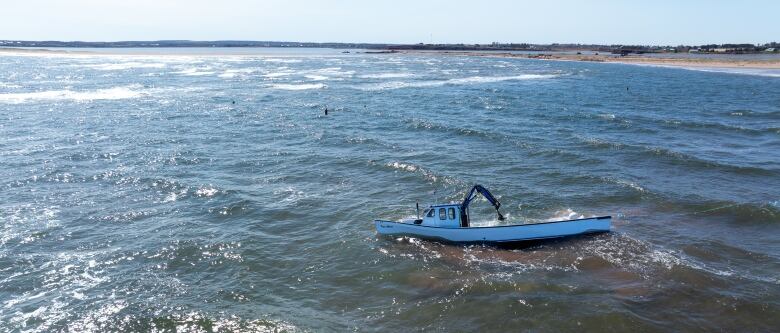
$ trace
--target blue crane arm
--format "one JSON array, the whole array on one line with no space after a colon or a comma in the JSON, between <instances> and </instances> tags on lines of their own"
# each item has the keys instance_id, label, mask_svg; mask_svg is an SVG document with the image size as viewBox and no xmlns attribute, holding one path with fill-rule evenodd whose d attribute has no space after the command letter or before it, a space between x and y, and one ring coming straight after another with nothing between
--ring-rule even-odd
<instances>
[{"instance_id":1,"label":"blue crane arm","mask_svg":"<svg viewBox=\"0 0 780 333\"><path fill-rule=\"evenodd\" d=\"M499 201L490 193L488 189L478 184L471 189L464 199L461 205L461 211L465 212L468 207L472 201L476 198L476 194L478 193L485 197L495 208L498 215L499 220L504 220L504 218L499 211L501 205Z\"/></svg>"}]
</instances>

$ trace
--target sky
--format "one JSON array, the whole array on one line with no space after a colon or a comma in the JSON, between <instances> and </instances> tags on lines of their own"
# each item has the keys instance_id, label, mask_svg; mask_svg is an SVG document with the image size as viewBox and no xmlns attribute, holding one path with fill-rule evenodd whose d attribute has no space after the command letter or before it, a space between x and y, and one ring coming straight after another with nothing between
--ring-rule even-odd
<instances>
[{"instance_id":1,"label":"sky","mask_svg":"<svg viewBox=\"0 0 780 333\"><path fill-rule=\"evenodd\" d=\"M135 40L251 40L274 41L399 43L482 43L499 42L673 45L695 45L715 43L765 43L780 40L780 0L677 0L635 1L599 0L586 1L564 0L507 1L421 0L334 0L324 1L302 0L131 0L3 0L0 24L0 39L17 40L112 41Z\"/></svg>"}]
</instances>

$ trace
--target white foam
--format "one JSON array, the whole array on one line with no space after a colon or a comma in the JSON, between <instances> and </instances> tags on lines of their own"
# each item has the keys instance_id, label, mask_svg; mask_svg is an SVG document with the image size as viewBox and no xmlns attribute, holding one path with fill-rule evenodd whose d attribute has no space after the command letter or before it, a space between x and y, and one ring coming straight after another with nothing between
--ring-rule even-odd
<instances>
[{"instance_id":1,"label":"white foam","mask_svg":"<svg viewBox=\"0 0 780 333\"><path fill-rule=\"evenodd\" d=\"M327 76L317 75L305 75L305 77L312 80L317 81L327 80L328 78Z\"/></svg>"},{"instance_id":2,"label":"white foam","mask_svg":"<svg viewBox=\"0 0 780 333\"><path fill-rule=\"evenodd\" d=\"M263 60L266 62L285 63L299 63L303 61L299 59L291 59L273 58L267 58Z\"/></svg>"},{"instance_id":3,"label":"white foam","mask_svg":"<svg viewBox=\"0 0 780 333\"><path fill-rule=\"evenodd\" d=\"M399 162L394 162L390 163L387 163L386 165L393 168L397 169L411 172L415 172L418 168L416 165Z\"/></svg>"},{"instance_id":4,"label":"white foam","mask_svg":"<svg viewBox=\"0 0 780 333\"><path fill-rule=\"evenodd\" d=\"M566 209L555 212L552 217L549 218L543 221L546 222L551 222L567 220L578 219L585 218L585 216L567 207Z\"/></svg>"},{"instance_id":5,"label":"white foam","mask_svg":"<svg viewBox=\"0 0 780 333\"><path fill-rule=\"evenodd\" d=\"M0 87L5 88L21 88L21 86L20 85L12 84L8 83L0 82Z\"/></svg>"},{"instance_id":6,"label":"white foam","mask_svg":"<svg viewBox=\"0 0 780 333\"><path fill-rule=\"evenodd\" d=\"M271 72L273 73L268 73L263 75L264 77L273 78L278 77L287 76L295 74L296 73L290 72Z\"/></svg>"},{"instance_id":7,"label":"white foam","mask_svg":"<svg viewBox=\"0 0 780 333\"><path fill-rule=\"evenodd\" d=\"M218 189L211 187L202 187L197 190L196 190L195 194L200 197L211 197L218 193Z\"/></svg>"},{"instance_id":8,"label":"white foam","mask_svg":"<svg viewBox=\"0 0 780 333\"><path fill-rule=\"evenodd\" d=\"M33 101L46 101L71 100L80 102L94 100L107 100L130 99L148 95L147 92L137 90L138 85L117 87L87 91L57 90L19 93L0 94L0 103L18 104Z\"/></svg>"},{"instance_id":9,"label":"white foam","mask_svg":"<svg viewBox=\"0 0 780 333\"><path fill-rule=\"evenodd\" d=\"M172 73L179 74L180 74L188 76L198 76L211 75L216 73L214 71L210 71L211 67L203 67L199 68L195 67L196 68L188 68L180 71L174 72Z\"/></svg>"},{"instance_id":10,"label":"white foam","mask_svg":"<svg viewBox=\"0 0 780 333\"><path fill-rule=\"evenodd\" d=\"M525 80L544 79L556 77L558 75L542 74L522 74L524 75L491 77L477 76L434 81L390 81L381 83L358 86L357 89L369 91L380 90L387 90L405 88L437 87L447 85L463 85L489 83L517 80Z\"/></svg>"},{"instance_id":11,"label":"white foam","mask_svg":"<svg viewBox=\"0 0 780 333\"><path fill-rule=\"evenodd\" d=\"M123 63L106 63L100 64L86 65L84 66L98 70L110 71L113 70L124 70L136 68L163 68L167 65L163 63L154 63L132 62L125 62Z\"/></svg>"},{"instance_id":12,"label":"white foam","mask_svg":"<svg viewBox=\"0 0 780 333\"><path fill-rule=\"evenodd\" d=\"M349 77L354 75L356 73L353 71L342 71L342 67L325 67L327 68L323 68L312 71L312 72L317 74L330 76L341 77Z\"/></svg>"},{"instance_id":13,"label":"white foam","mask_svg":"<svg viewBox=\"0 0 780 333\"><path fill-rule=\"evenodd\" d=\"M259 70L258 68L241 68L239 69L228 69L223 73L218 75L219 77L226 78L231 78L239 76L243 76L247 74L250 74Z\"/></svg>"},{"instance_id":14,"label":"white foam","mask_svg":"<svg viewBox=\"0 0 780 333\"><path fill-rule=\"evenodd\" d=\"M414 75L410 73L380 73L378 74L372 74L362 75L359 77L364 78L378 79L387 78L404 78L411 77Z\"/></svg>"},{"instance_id":15,"label":"white foam","mask_svg":"<svg viewBox=\"0 0 780 333\"><path fill-rule=\"evenodd\" d=\"M320 83L313 84L275 84L268 86L273 89L286 90L303 90L318 89L322 89L328 87L324 84Z\"/></svg>"}]
</instances>

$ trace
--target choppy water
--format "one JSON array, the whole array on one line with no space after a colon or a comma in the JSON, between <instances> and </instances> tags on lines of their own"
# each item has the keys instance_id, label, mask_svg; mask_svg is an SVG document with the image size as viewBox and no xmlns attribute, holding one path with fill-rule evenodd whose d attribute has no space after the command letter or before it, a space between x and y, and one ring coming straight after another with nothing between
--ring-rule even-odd
<instances>
[{"instance_id":1,"label":"choppy water","mask_svg":"<svg viewBox=\"0 0 780 333\"><path fill-rule=\"evenodd\" d=\"M222 56L0 56L0 331L344 331L478 331L684 330L771 331L780 327L780 79L771 76L741 75L625 65L470 57L346 54L330 51L285 54L275 51L269 54ZM430 203L435 189L440 201L459 200L469 185L479 182L498 194L510 223L613 214L614 233L510 248L452 246L419 240L377 238L370 220L377 218L399 219L412 215L415 201ZM488 204L479 202L482 223L495 223Z\"/></svg>"}]
</instances>

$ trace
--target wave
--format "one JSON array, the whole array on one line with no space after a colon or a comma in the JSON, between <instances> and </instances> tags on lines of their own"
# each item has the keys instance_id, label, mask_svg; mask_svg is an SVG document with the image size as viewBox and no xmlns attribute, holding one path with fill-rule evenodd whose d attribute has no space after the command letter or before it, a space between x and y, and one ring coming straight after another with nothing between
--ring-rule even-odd
<instances>
[{"instance_id":1,"label":"wave","mask_svg":"<svg viewBox=\"0 0 780 333\"><path fill-rule=\"evenodd\" d=\"M547 74L522 74L524 75L491 77L481 76L476 76L461 78L457 78L445 80L419 81L391 81L374 84L369 84L356 87L357 89L367 91L389 90L405 88L437 87L447 85L464 85L475 84L492 83L505 81L545 79L557 77L557 75Z\"/></svg>"},{"instance_id":2,"label":"wave","mask_svg":"<svg viewBox=\"0 0 780 333\"><path fill-rule=\"evenodd\" d=\"M58 90L18 93L0 94L0 103L19 104L34 101L53 101L70 100L80 102L95 100L108 100L131 99L149 95L148 91L142 91L138 90L139 85L133 85L129 86L124 86L88 91Z\"/></svg>"},{"instance_id":3,"label":"wave","mask_svg":"<svg viewBox=\"0 0 780 333\"><path fill-rule=\"evenodd\" d=\"M670 127L699 128L708 130L710 129L731 132L738 132L753 135L758 135L774 132L771 128L758 129L713 122L698 122L679 120L669 119L667 120L662 120L663 124Z\"/></svg>"},{"instance_id":4,"label":"wave","mask_svg":"<svg viewBox=\"0 0 780 333\"><path fill-rule=\"evenodd\" d=\"M315 83L311 84L275 84L269 85L269 88L281 90L294 90L292 91L301 90L322 89L327 88L327 85L320 83Z\"/></svg>"},{"instance_id":5,"label":"wave","mask_svg":"<svg viewBox=\"0 0 780 333\"><path fill-rule=\"evenodd\" d=\"M777 170L745 165L738 165L701 158L690 153L682 152L663 147L640 145L642 144L630 144L603 140L598 138L575 135L574 138L586 145L595 149L608 150L621 150L634 153L646 157L656 157L672 163L695 167L718 168L722 170L743 174L748 174L772 176L776 174Z\"/></svg>"},{"instance_id":6,"label":"wave","mask_svg":"<svg viewBox=\"0 0 780 333\"><path fill-rule=\"evenodd\" d=\"M267 58L262 60L266 62L283 63L299 63L303 61L299 59L291 59L273 58Z\"/></svg>"},{"instance_id":7,"label":"wave","mask_svg":"<svg viewBox=\"0 0 780 333\"><path fill-rule=\"evenodd\" d=\"M720 201L708 201L706 202L693 202L689 203L683 202L678 202L679 210L686 211L678 215L694 216L714 218L717 217L725 217L725 220L737 224L751 224L780 223L780 201L746 202Z\"/></svg>"},{"instance_id":8,"label":"wave","mask_svg":"<svg viewBox=\"0 0 780 333\"><path fill-rule=\"evenodd\" d=\"M407 258L429 262L434 261L452 265L469 267L474 274L468 277L479 280L492 279L506 280L529 271L554 271L577 272L581 271L602 272L618 272L612 276L624 282L638 283L645 281L656 281L679 269L691 270L699 274L722 276L736 275L742 278L764 282L779 283L776 277L768 276L759 276L726 268L714 267L679 250L666 248L622 233L612 233L568 240L564 242L549 241L540 246L536 246L525 249L506 249L499 247L458 247L440 243L420 241L414 238L400 238L388 246L378 248L382 254L392 257L402 256ZM649 291L640 287L636 292L644 293Z\"/></svg>"},{"instance_id":9,"label":"wave","mask_svg":"<svg viewBox=\"0 0 780 333\"><path fill-rule=\"evenodd\" d=\"M759 69L737 68L711 68L689 67L680 67L687 70L707 72L732 74L747 75L780 78L780 70L772 69Z\"/></svg>"},{"instance_id":10,"label":"wave","mask_svg":"<svg viewBox=\"0 0 780 333\"><path fill-rule=\"evenodd\" d=\"M704 72L717 73L730 74L747 75L769 77L780 77L780 70L776 69L748 68L715 67L707 67L685 66L657 64L633 63L623 63L626 64L649 67L669 68L674 69L679 69Z\"/></svg>"},{"instance_id":11,"label":"wave","mask_svg":"<svg viewBox=\"0 0 780 333\"><path fill-rule=\"evenodd\" d=\"M470 136L493 142L500 142L515 147L526 150L529 157L537 157L541 156L554 158L560 160L564 160L568 163L598 163L601 161L591 156L583 155L571 150L556 148L546 148L534 143L532 139L524 138L504 133L492 132L478 129L455 126L433 122L429 120L414 118L403 119L403 125L413 130L421 130L427 132L433 130L445 133L453 133L460 136Z\"/></svg>"},{"instance_id":12,"label":"wave","mask_svg":"<svg viewBox=\"0 0 780 333\"><path fill-rule=\"evenodd\" d=\"M179 332L204 332L208 331L223 332L299 332L306 331L287 321L264 319L246 319L233 315L227 315L223 314L213 315L203 312L176 312L163 315L158 312L150 315L141 314L125 315L120 311L127 307L126 302L118 301L87 312L81 315L66 326L70 330L86 332L115 331L153 331L157 328L162 327ZM246 301L246 296L237 293L233 296L240 300Z\"/></svg>"},{"instance_id":13,"label":"wave","mask_svg":"<svg viewBox=\"0 0 780 333\"><path fill-rule=\"evenodd\" d=\"M382 166L390 169L395 171L393 172L405 172L414 175L419 175L431 184L441 183L439 184L458 186L465 186L466 183L456 178L438 173L434 171L415 164L395 161L383 164Z\"/></svg>"},{"instance_id":14,"label":"wave","mask_svg":"<svg viewBox=\"0 0 780 333\"><path fill-rule=\"evenodd\" d=\"M378 74L372 74L362 75L358 77L363 78L378 79L387 78L405 78L414 76L413 74L409 73L380 73Z\"/></svg>"},{"instance_id":15,"label":"wave","mask_svg":"<svg viewBox=\"0 0 780 333\"><path fill-rule=\"evenodd\" d=\"M21 88L22 86L16 84L6 83L0 81L0 88Z\"/></svg>"},{"instance_id":16,"label":"wave","mask_svg":"<svg viewBox=\"0 0 780 333\"><path fill-rule=\"evenodd\" d=\"M153 63L131 62L126 62L124 63L110 63L98 64L86 65L84 66L92 69L108 71L115 70L124 70L136 68L163 68L167 65L163 63Z\"/></svg>"},{"instance_id":17,"label":"wave","mask_svg":"<svg viewBox=\"0 0 780 333\"><path fill-rule=\"evenodd\" d=\"M268 78L272 78L286 76L294 75L296 73L287 71L285 72L275 72L264 74L263 76Z\"/></svg>"},{"instance_id":18,"label":"wave","mask_svg":"<svg viewBox=\"0 0 780 333\"><path fill-rule=\"evenodd\" d=\"M305 77L311 80L315 81L319 81L328 80L328 78L327 76L317 75L305 75Z\"/></svg>"},{"instance_id":19,"label":"wave","mask_svg":"<svg viewBox=\"0 0 780 333\"><path fill-rule=\"evenodd\" d=\"M350 70L346 71L343 71L341 67L325 67L327 68L323 68L311 71L311 73L319 75L331 76L340 77L349 77L354 76L355 72Z\"/></svg>"},{"instance_id":20,"label":"wave","mask_svg":"<svg viewBox=\"0 0 780 333\"><path fill-rule=\"evenodd\" d=\"M180 71L174 72L172 73L176 74L180 74L188 76L198 76L211 75L216 73L214 71L210 71L211 67L206 67L204 68L188 68Z\"/></svg>"}]
</instances>

